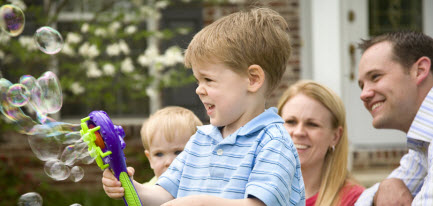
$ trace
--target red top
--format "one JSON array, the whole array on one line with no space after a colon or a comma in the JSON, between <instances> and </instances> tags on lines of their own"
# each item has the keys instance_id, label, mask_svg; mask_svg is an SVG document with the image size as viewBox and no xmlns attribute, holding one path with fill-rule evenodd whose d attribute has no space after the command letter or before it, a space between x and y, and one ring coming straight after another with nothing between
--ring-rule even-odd
<instances>
[{"instance_id":1,"label":"red top","mask_svg":"<svg viewBox=\"0 0 433 206\"><path fill-rule=\"evenodd\" d=\"M338 205L341 206L353 206L365 188L360 185L354 184L346 184L346 185L339 194L342 195L340 201ZM318 193L315 194L315 195L311 197L306 200L306 206L314 206L318 196Z\"/></svg>"}]
</instances>

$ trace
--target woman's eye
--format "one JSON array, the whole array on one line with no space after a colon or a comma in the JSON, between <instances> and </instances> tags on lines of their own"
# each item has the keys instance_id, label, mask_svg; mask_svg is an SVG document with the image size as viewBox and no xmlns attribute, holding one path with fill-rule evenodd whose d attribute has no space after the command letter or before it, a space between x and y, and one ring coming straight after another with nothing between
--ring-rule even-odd
<instances>
[{"instance_id":1,"label":"woman's eye","mask_svg":"<svg viewBox=\"0 0 433 206\"><path fill-rule=\"evenodd\" d=\"M296 123L296 121L294 120L286 120L285 123L291 125L297 124Z\"/></svg>"},{"instance_id":2,"label":"woman's eye","mask_svg":"<svg viewBox=\"0 0 433 206\"><path fill-rule=\"evenodd\" d=\"M318 127L319 125L315 123L311 122L307 123L308 126L314 127Z\"/></svg>"}]
</instances>

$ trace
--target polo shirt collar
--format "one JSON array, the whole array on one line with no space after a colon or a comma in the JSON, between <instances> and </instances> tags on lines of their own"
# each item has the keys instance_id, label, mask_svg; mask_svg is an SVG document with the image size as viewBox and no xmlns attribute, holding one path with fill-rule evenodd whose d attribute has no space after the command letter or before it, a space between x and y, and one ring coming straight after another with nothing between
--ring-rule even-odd
<instances>
[{"instance_id":1,"label":"polo shirt collar","mask_svg":"<svg viewBox=\"0 0 433 206\"><path fill-rule=\"evenodd\" d=\"M256 132L262 129L268 125L274 123L284 123L283 119L277 114L277 109L274 107L270 107L272 108L267 109L262 113L237 130L232 134L223 139L219 128L215 126L211 125L207 125L198 127L198 132L208 136L217 141L222 143L229 144L235 144L237 136L245 136Z\"/></svg>"}]
</instances>

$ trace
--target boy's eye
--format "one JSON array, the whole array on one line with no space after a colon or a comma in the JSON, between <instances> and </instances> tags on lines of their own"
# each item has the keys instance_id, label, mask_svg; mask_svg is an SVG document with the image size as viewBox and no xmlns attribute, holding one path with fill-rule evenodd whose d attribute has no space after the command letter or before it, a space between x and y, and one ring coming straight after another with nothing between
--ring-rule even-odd
<instances>
[{"instance_id":1,"label":"boy's eye","mask_svg":"<svg viewBox=\"0 0 433 206\"><path fill-rule=\"evenodd\" d=\"M182 151L183 150L177 150L177 152L176 150L174 154L176 155L179 155Z\"/></svg>"},{"instance_id":2,"label":"boy's eye","mask_svg":"<svg viewBox=\"0 0 433 206\"><path fill-rule=\"evenodd\" d=\"M208 82L212 81L212 80L208 78L204 78L205 81Z\"/></svg>"},{"instance_id":3,"label":"boy's eye","mask_svg":"<svg viewBox=\"0 0 433 206\"><path fill-rule=\"evenodd\" d=\"M154 156L161 157L163 156L163 153L159 152L157 153L155 153Z\"/></svg>"}]
</instances>

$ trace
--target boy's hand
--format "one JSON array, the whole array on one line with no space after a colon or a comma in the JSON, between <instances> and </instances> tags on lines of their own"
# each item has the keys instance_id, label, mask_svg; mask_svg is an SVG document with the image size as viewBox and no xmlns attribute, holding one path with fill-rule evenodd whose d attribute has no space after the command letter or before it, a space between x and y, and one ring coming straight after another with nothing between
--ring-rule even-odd
<instances>
[{"instance_id":1,"label":"boy's hand","mask_svg":"<svg viewBox=\"0 0 433 206\"><path fill-rule=\"evenodd\" d=\"M113 174L109 169L105 169L103 173L102 184L103 182L103 188L106 194L111 198L115 199L122 198L124 195L124 189L125 188L121 187L121 182L117 180L115 176ZM131 178L135 172L134 168L130 167L127 168L128 174Z\"/></svg>"}]
</instances>

